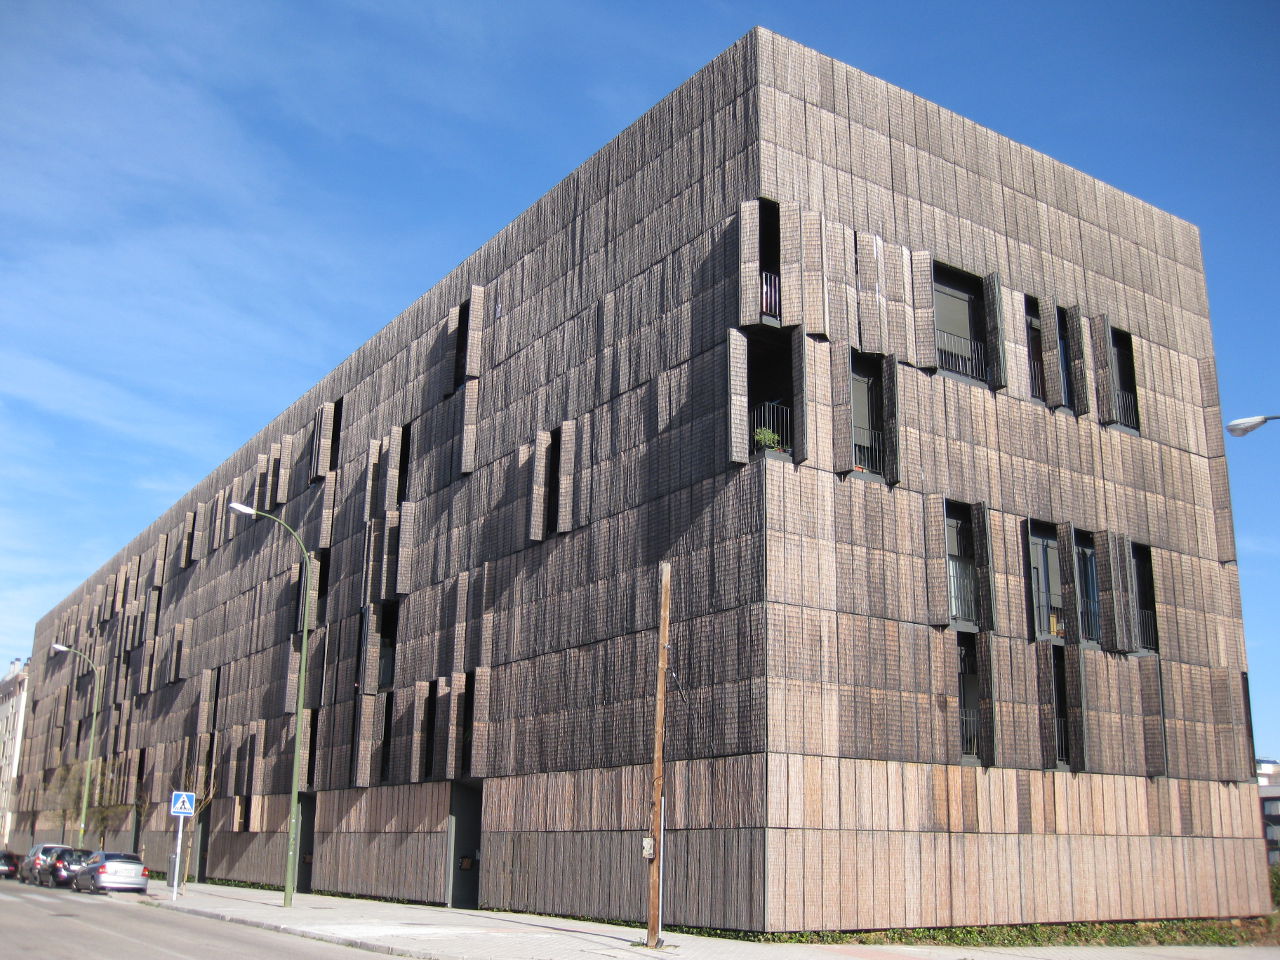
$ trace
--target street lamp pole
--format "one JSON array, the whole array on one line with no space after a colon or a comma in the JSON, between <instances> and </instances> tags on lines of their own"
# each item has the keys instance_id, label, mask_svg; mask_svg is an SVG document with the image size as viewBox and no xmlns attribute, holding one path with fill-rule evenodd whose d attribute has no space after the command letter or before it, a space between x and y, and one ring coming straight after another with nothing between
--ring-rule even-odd
<instances>
[{"instance_id":1,"label":"street lamp pole","mask_svg":"<svg viewBox=\"0 0 1280 960\"><path fill-rule=\"evenodd\" d=\"M296 890L299 832L299 802L301 759L301 724L304 707L308 654L310 566L310 554L296 530L278 517L238 502L232 502L229 507L243 514L268 518L286 529L301 549L303 564L301 645L296 693L294 742L292 764L286 864L283 898L283 907L290 907Z\"/></svg>"},{"instance_id":2,"label":"street lamp pole","mask_svg":"<svg viewBox=\"0 0 1280 960\"><path fill-rule=\"evenodd\" d=\"M96 746L96 722L100 707L101 683L101 667L97 666L89 656L78 650L65 644L53 643L50 648L54 653L71 652L86 661L94 672L94 693L87 761L82 791L78 845L83 848L87 817L87 808L92 778L95 744Z\"/></svg>"}]
</instances>

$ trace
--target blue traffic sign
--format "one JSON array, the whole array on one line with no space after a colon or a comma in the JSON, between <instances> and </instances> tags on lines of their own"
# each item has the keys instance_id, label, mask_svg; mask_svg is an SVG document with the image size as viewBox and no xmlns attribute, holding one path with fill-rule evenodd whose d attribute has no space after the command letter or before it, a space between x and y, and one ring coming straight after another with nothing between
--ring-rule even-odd
<instances>
[{"instance_id":1,"label":"blue traffic sign","mask_svg":"<svg viewBox=\"0 0 1280 960\"><path fill-rule=\"evenodd\" d=\"M175 792L172 793L171 806L171 815L182 817L189 817L194 815L195 809L195 794L192 792Z\"/></svg>"}]
</instances>

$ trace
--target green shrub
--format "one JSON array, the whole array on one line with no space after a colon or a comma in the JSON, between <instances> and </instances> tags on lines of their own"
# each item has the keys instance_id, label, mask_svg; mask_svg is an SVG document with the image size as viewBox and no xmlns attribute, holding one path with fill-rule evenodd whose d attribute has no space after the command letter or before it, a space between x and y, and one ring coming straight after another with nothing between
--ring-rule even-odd
<instances>
[{"instance_id":1,"label":"green shrub","mask_svg":"<svg viewBox=\"0 0 1280 960\"><path fill-rule=\"evenodd\" d=\"M753 436L754 441L757 447L768 450L775 449L779 449L781 445L781 438L777 433L765 427L761 426L756 429Z\"/></svg>"}]
</instances>

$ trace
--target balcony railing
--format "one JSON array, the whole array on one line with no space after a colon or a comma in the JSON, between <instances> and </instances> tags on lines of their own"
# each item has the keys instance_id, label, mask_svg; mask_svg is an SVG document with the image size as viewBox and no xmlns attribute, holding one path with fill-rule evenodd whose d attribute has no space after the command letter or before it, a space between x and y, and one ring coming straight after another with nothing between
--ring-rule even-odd
<instances>
[{"instance_id":1,"label":"balcony railing","mask_svg":"<svg viewBox=\"0 0 1280 960\"><path fill-rule=\"evenodd\" d=\"M983 344L942 330L936 330L936 350L939 367L977 380L986 381L987 377Z\"/></svg>"},{"instance_id":2,"label":"balcony railing","mask_svg":"<svg viewBox=\"0 0 1280 960\"><path fill-rule=\"evenodd\" d=\"M791 408L783 403L767 402L758 405L752 410L750 423L753 451L776 449L789 452L792 448L791 419Z\"/></svg>"},{"instance_id":3,"label":"balcony railing","mask_svg":"<svg viewBox=\"0 0 1280 960\"><path fill-rule=\"evenodd\" d=\"M950 616L953 621L961 621L977 625L978 620L976 571L972 561L961 557L948 556L949 595L950 599Z\"/></svg>"},{"instance_id":4,"label":"balcony railing","mask_svg":"<svg viewBox=\"0 0 1280 960\"><path fill-rule=\"evenodd\" d=\"M1115 415L1118 423L1135 430L1139 429L1139 422L1136 395L1129 391L1118 388L1114 391Z\"/></svg>"},{"instance_id":5,"label":"balcony railing","mask_svg":"<svg viewBox=\"0 0 1280 960\"><path fill-rule=\"evenodd\" d=\"M781 309L780 276L774 273L761 271L762 291L761 311L762 315L774 318L781 318Z\"/></svg>"},{"instance_id":6,"label":"balcony railing","mask_svg":"<svg viewBox=\"0 0 1280 960\"><path fill-rule=\"evenodd\" d=\"M1034 610L1037 636L1051 636L1066 637L1064 615L1061 596L1041 589L1033 589Z\"/></svg>"},{"instance_id":7,"label":"balcony railing","mask_svg":"<svg viewBox=\"0 0 1280 960\"><path fill-rule=\"evenodd\" d=\"M966 756L975 757L979 756L979 711L975 708L963 708L959 708L960 732L962 754Z\"/></svg>"},{"instance_id":8,"label":"balcony railing","mask_svg":"<svg viewBox=\"0 0 1280 960\"><path fill-rule=\"evenodd\" d=\"M1042 357L1033 356L1030 361L1030 388L1031 396L1042 401L1046 399L1045 384L1045 370Z\"/></svg>"},{"instance_id":9,"label":"balcony railing","mask_svg":"<svg viewBox=\"0 0 1280 960\"><path fill-rule=\"evenodd\" d=\"M1085 641L1098 642L1100 638L1100 617L1098 599L1089 597L1083 597L1080 603L1080 619L1081 639Z\"/></svg>"},{"instance_id":10,"label":"balcony railing","mask_svg":"<svg viewBox=\"0 0 1280 960\"><path fill-rule=\"evenodd\" d=\"M1140 609L1137 612L1137 620L1139 644L1142 649L1158 653L1159 648L1156 615L1154 610Z\"/></svg>"},{"instance_id":11,"label":"balcony railing","mask_svg":"<svg viewBox=\"0 0 1280 960\"><path fill-rule=\"evenodd\" d=\"M883 437L880 431L855 426L852 428L854 469L858 471L879 475L883 475Z\"/></svg>"},{"instance_id":12,"label":"balcony railing","mask_svg":"<svg viewBox=\"0 0 1280 960\"><path fill-rule=\"evenodd\" d=\"M1068 742L1067 721L1065 717L1055 717L1056 759L1059 764L1069 764L1070 754Z\"/></svg>"}]
</instances>

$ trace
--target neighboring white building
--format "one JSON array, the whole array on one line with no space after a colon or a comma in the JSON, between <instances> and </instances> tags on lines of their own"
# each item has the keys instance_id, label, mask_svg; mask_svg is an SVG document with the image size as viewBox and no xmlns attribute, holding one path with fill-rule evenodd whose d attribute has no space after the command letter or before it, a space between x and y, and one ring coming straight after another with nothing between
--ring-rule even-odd
<instances>
[{"instance_id":1,"label":"neighboring white building","mask_svg":"<svg viewBox=\"0 0 1280 960\"><path fill-rule=\"evenodd\" d=\"M27 662L15 659L0 684L0 848L7 848L13 823L13 800L15 796L14 788L23 734L28 681Z\"/></svg>"},{"instance_id":2,"label":"neighboring white building","mask_svg":"<svg viewBox=\"0 0 1280 960\"><path fill-rule=\"evenodd\" d=\"M1275 786L1280 785L1280 762L1270 759L1256 758L1256 772L1258 786Z\"/></svg>"}]
</instances>

